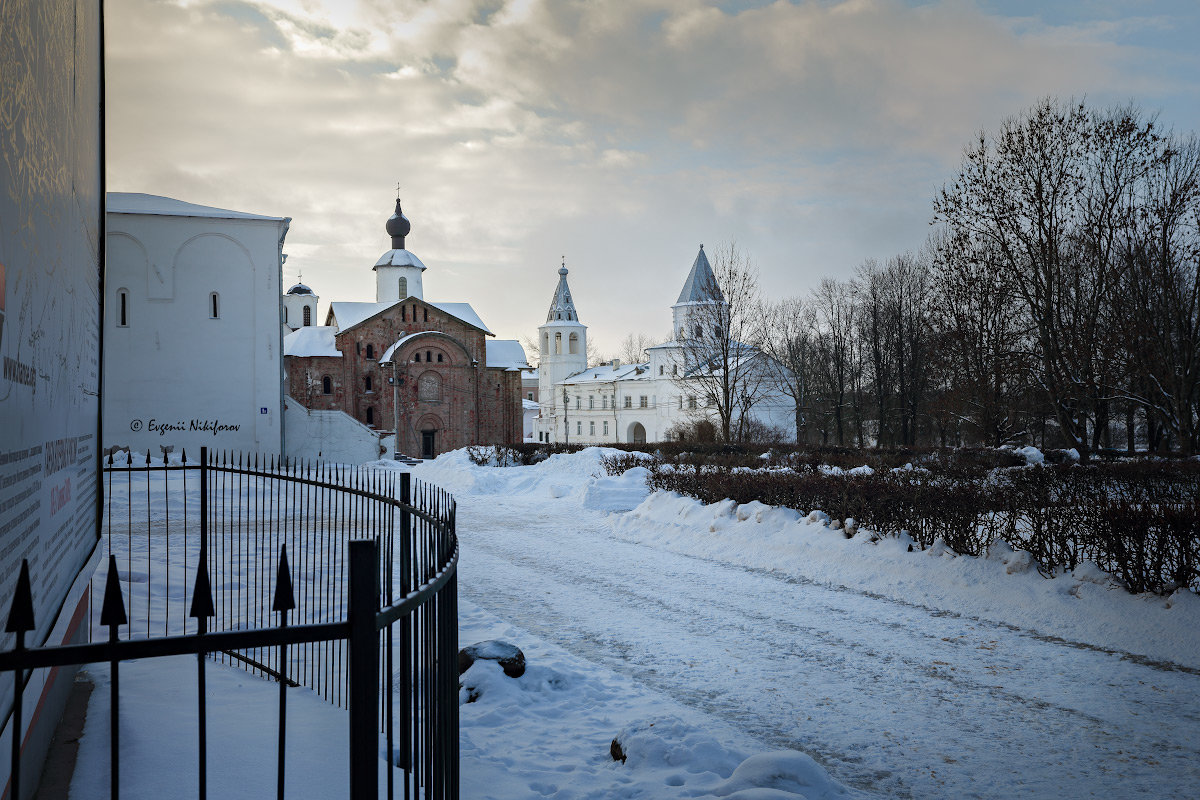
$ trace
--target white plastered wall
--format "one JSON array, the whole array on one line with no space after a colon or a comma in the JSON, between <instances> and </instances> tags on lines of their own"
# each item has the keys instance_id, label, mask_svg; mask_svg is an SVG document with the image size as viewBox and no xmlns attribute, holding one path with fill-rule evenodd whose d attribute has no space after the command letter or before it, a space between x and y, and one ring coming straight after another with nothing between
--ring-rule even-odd
<instances>
[{"instance_id":1,"label":"white plastered wall","mask_svg":"<svg viewBox=\"0 0 1200 800\"><path fill-rule=\"evenodd\" d=\"M280 453L282 436L280 330L280 242L288 222L282 219L229 219L112 212L108 217L105 279L103 444L159 454L161 446L198 453L199 447ZM120 325L120 293L125 292L126 325ZM212 293L218 298L217 317L212 314Z\"/></svg>"}]
</instances>

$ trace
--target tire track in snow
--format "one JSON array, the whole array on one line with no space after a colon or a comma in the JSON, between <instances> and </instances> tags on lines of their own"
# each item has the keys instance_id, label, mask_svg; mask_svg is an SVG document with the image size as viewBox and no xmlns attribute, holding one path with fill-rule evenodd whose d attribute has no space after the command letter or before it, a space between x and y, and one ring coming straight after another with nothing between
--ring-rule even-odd
<instances>
[{"instance_id":1,"label":"tire track in snow","mask_svg":"<svg viewBox=\"0 0 1200 800\"><path fill-rule=\"evenodd\" d=\"M1023 791L1060 793L1074 779L1099 790L1117 783L1127 797L1172 795L1161 773L1175 773L1177 790L1196 780L1200 752L1178 743L1200 740L1196 714L1179 714L1179 697L1197 697L1196 677L1112 653L863 592L672 553L614 538L603 517L555 502L535 510L506 498L459 497L460 532L464 543L462 591L479 604L569 650L631 676L686 703L722 717L771 746L801 749L820 759L843 783L894 797L957 796L1002 797ZM1139 712L1176 722L1175 728L1145 732L1132 744L1126 718ZM520 521L497 536L483 533L505 517ZM1147 675L1171 687L1138 688ZM1100 688L1080 686L1080 672ZM1035 763L1014 776L1013 764L1026 764ZM1057 662L1057 671L1036 667Z\"/></svg>"}]
</instances>

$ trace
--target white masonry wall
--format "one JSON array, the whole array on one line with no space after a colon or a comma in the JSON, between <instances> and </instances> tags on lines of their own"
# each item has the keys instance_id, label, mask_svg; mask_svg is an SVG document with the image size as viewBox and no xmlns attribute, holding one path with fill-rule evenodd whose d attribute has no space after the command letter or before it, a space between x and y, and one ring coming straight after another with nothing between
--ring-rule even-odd
<instances>
[{"instance_id":1,"label":"white masonry wall","mask_svg":"<svg viewBox=\"0 0 1200 800\"><path fill-rule=\"evenodd\" d=\"M109 212L107 219L103 345L104 355L103 446L124 446L158 455L163 446L198 454L200 446L279 454L282 449L282 381L280 292L281 242L289 222L283 218L233 218ZM121 293L126 296L126 325L120 319ZM218 295L217 317L212 316L212 295Z\"/></svg>"}]
</instances>

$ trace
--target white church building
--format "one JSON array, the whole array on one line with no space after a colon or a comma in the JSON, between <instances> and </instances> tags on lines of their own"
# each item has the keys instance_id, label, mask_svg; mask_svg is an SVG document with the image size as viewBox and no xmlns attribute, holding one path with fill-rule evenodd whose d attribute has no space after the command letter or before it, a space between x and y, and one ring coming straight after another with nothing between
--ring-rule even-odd
<instances>
[{"instance_id":1,"label":"white church building","mask_svg":"<svg viewBox=\"0 0 1200 800\"><path fill-rule=\"evenodd\" d=\"M702 245L675 304L671 306L673 339L648 349L649 361L633 364L609 363L591 367L587 365L587 327L580 320L568 283L565 264L558 270L559 279L545 323L539 327L538 414L533 426L533 441L588 444L652 442L670 440L672 430L705 417L711 418L713 409L705 405L703 388L689 385L688 366L696 351L688 341L711 317L710 306L725 302ZM791 400L781 392L761 388L750 413L759 422L794 437L794 414ZM766 359L760 352L741 344L749 359Z\"/></svg>"},{"instance_id":2,"label":"white church building","mask_svg":"<svg viewBox=\"0 0 1200 800\"><path fill-rule=\"evenodd\" d=\"M210 207L150 194L111 192L107 194L103 343L104 354L102 439L105 447L128 447L157 456L166 448L178 454L185 447L194 460L201 446L242 451L280 452L283 437L280 302L282 247L292 219Z\"/></svg>"}]
</instances>

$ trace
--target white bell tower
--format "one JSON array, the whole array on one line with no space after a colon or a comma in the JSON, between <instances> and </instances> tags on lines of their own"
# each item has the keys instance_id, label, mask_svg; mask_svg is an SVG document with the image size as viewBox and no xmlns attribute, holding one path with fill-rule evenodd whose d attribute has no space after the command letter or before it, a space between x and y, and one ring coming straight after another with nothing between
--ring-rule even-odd
<instances>
[{"instance_id":1,"label":"white bell tower","mask_svg":"<svg viewBox=\"0 0 1200 800\"><path fill-rule=\"evenodd\" d=\"M545 323L539 327L539 400L542 407L540 412L541 424L539 428L550 433L555 441L562 436L561 424L554 425L562 412L562 389L556 385L563 380L587 369L587 327L580 322L567 281L566 259L558 271L560 278Z\"/></svg>"}]
</instances>

